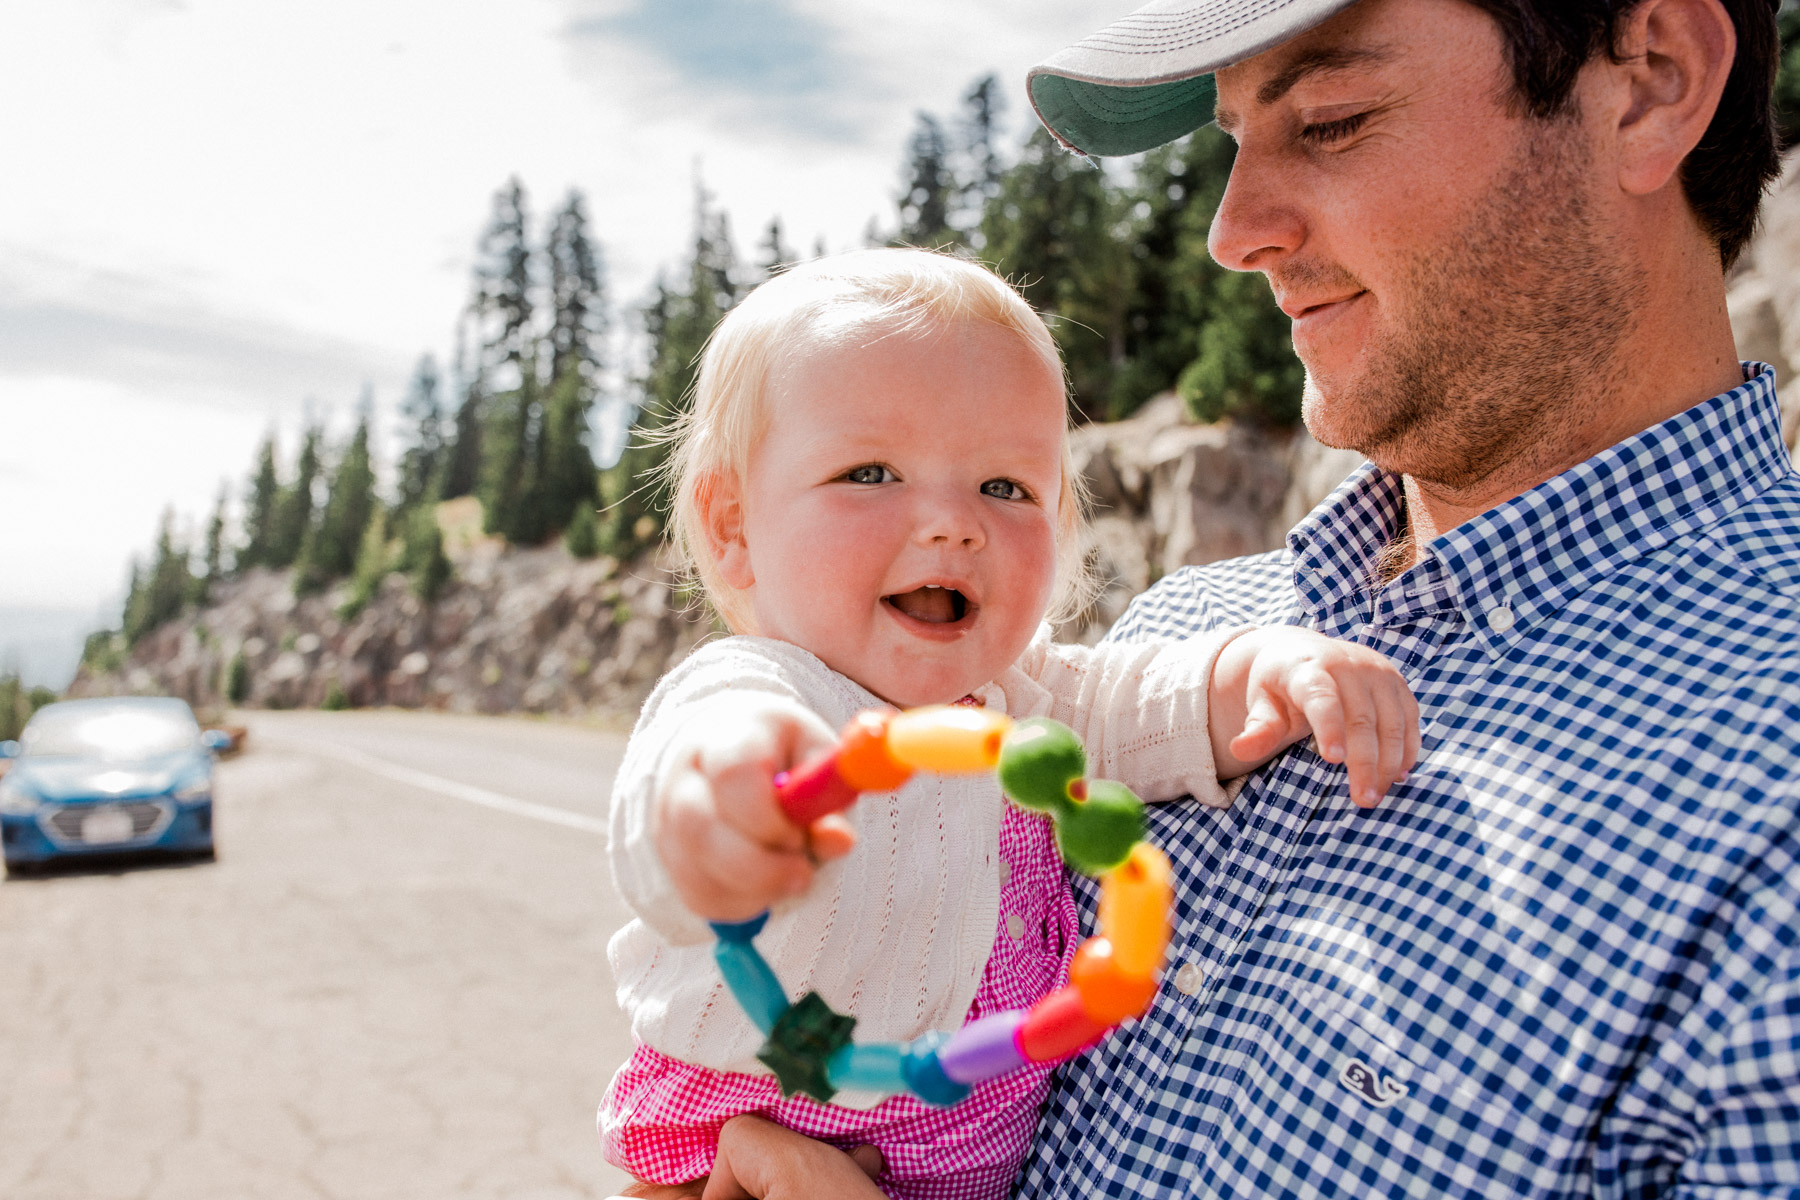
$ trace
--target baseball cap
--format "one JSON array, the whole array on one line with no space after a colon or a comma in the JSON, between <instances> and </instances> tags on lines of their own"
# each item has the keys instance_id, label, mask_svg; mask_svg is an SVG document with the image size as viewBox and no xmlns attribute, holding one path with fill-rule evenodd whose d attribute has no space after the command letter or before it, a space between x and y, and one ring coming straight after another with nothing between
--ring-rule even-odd
<instances>
[{"instance_id":1,"label":"baseball cap","mask_svg":"<svg viewBox=\"0 0 1800 1200\"><path fill-rule=\"evenodd\" d=\"M1045 126L1067 147L1093 157L1134 154L1183 136L1212 121L1216 95L1211 72L1253 56L1310 29L1351 4L1356 0L1155 0L1050 58L1029 72L1028 87L1031 103Z\"/></svg>"},{"instance_id":2,"label":"baseball cap","mask_svg":"<svg viewBox=\"0 0 1800 1200\"><path fill-rule=\"evenodd\" d=\"M1353 4L1356 0L1156 0L1034 67L1027 78L1030 101L1043 124L1068 148L1090 156L1132 155L1185 135L1212 121L1216 95L1211 72L1265 51L1313 27Z\"/></svg>"}]
</instances>

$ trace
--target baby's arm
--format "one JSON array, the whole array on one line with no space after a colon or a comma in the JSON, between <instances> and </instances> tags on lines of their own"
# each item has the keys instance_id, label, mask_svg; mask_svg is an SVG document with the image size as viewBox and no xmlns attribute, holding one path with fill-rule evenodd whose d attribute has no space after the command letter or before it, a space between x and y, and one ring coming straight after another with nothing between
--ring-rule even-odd
<instances>
[{"instance_id":1,"label":"baby's arm","mask_svg":"<svg viewBox=\"0 0 1800 1200\"><path fill-rule=\"evenodd\" d=\"M1121 780L1149 801L1188 795L1220 807L1236 792L1218 781L1240 776L1312 732L1307 713L1315 711L1321 723L1321 751L1329 760L1350 762L1352 795L1360 802L1372 786L1375 800L1417 757L1417 709L1398 671L1378 653L1292 626L1216 632L1180 642L1156 642L1082 647L1036 641L1017 667L1047 695L1039 704L1008 689L1009 712L1048 715L1071 725L1084 740L1095 775ZM1383 774L1382 738L1398 736L1397 766Z\"/></svg>"}]
</instances>

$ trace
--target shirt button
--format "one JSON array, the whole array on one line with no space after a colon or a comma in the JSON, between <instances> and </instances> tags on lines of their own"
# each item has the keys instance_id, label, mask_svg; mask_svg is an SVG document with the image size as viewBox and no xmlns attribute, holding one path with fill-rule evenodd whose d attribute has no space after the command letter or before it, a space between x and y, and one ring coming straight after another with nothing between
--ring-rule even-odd
<instances>
[{"instance_id":1,"label":"shirt button","mask_svg":"<svg viewBox=\"0 0 1800 1200\"><path fill-rule=\"evenodd\" d=\"M1498 633L1504 633L1512 629L1515 623L1515 616L1511 608L1505 605L1501 605L1489 610L1487 614L1487 619L1491 629Z\"/></svg>"},{"instance_id":2,"label":"shirt button","mask_svg":"<svg viewBox=\"0 0 1800 1200\"><path fill-rule=\"evenodd\" d=\"M1022 918L1016 914L1011 914L1006 917L1005 925L1008 936L1015 942L1022 941L1025 931L1025 924Z\"/></svg>"},{"instance_id":3,"label":"shirt button","mask_svg":"<svg viewBox=\"0 0 1800 1200\"><path fill-rule=\"evenodd\" d=\"M1205 972L1195 963L1189 962L1183 964L1176 972L1174 978L1175 988L1185 995L1194 996L1201 991L1205 982Z\"/></svg>"},{"instance_id":4,"label":"shirt button","mask_svg":"<svg viewBox=\"0 0 1800 1200\"><path fill-rule=\"evenodd\" d=\"M998 872L999 886L1003 888L1007 886L1011 872L1011 864L1007 859L1001 858Z\"/></svg>"}]
</instances>

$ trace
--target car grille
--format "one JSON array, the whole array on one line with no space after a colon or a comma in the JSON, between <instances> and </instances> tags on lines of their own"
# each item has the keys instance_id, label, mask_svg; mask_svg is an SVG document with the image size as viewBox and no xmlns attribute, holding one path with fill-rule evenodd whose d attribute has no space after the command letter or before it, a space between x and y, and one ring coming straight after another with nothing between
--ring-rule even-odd
<instances>
[{"instance_id":1,"label":"car grille","mask_svg":"<svg viewBox=\"0 0 1800 1200\"><path fill-rule=\"evenodd\" d=\"M57 844L66 846L105 845L126 845L159 836L174 815L169 805L148 801L131 801L109 804L92 804L60 807L53 812L40 815L40 824L46 834ZM84 835L84 822L91 815L103 809L121 811L131 819L131 834L130 838L90 843Z\"/></svg>"}]
</instances>

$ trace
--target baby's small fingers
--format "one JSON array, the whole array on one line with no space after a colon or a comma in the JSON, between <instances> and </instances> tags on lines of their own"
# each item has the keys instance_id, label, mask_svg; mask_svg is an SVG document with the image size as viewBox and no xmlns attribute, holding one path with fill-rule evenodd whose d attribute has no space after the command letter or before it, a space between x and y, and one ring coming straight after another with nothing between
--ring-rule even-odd
<instances>
[{"instance_id":1,"label":"baby's small fingers","mask_svg":"<svg viewBox=\"0 0 1800 1200\"><path fill-rule=\"evenodd\" d=\"M1244 728L1230 743L1230 751L1245 763L1264 761L1280 750L1294 735L1288 719L1281 711L1267 691L1259 689L1255 694L1246 717Z\"/></svg>"},{"instance_id":2,"label":"baby's small fingers","mask_svg":"<svg viewBox=\"0 0 1800 1200\"><path fill-rule=\"evenodd\" d=\"M748 921L780 900L802 893L811 885L815 868L810 858L802 852L777 852L745 839L740 833L722 825L714 825L714 838L695 867L698 874L706 881L710 912L695 908L706 919L718 921Z\"/></svg>"},{"instance_id":3,"label":"baby's small fingers","mask_svg":"<svg viewBox=\"0 0 1800 1200\"><path fill-rule=\"evenodd\" d=\"M839 814L833 814L816 820L808 829L809 845L812 857L817 861L824 862L843 857L853 849L857 840L853 827L847 818Z\"/></svg>"},{"instance_id":4,"label":"baby's small fingers","mask_svg":"<svg viewBox=\"0 0 1800 1200\"><path fill-rule=\"evenodd\" d=\"M1417 766L1422 750L1421 740L1422 734L1422 717L1416 698L1408 687L1402 694L1402 706L1406 748L1403 764L1403 771L1409 773Z\"/></svg>"},{"instance_id":5,"label":"baby's small fingers","mask_svg":"<svg viewBox=\"0 0 1800 1200\"><path fill-rule=\"evenodd\" d=\"M1408 767L1407 714L1401 698L1404 693L1378 684L1372 695L1378 712L1379 742L1378 795L1383 795L1403 777Z\"/></svg>"},{"instance_id":6,"label":"baby's small fingers","mask_svg":"<svg viewBox=\"0 0 1800 1200\"><path fill-rule=\"evenodd\" d=\"M1345 758L1352 801L1367 808L1377 803L1385 787L1385 781L1380 774L1382 752L1379 721L1374 699L1365 688L1356 683L1339 680L1340 694L1343 698L1343 717L1346 733L1346 749Z\"/></svg>"},{"instance_id":7,"label":"baby's small fingers","mask_svg":"<svg viewBox=\"0 0 1800 1200\"><path fill-rule=\"evenodd\" d=\"M1331 762L1345 762L1347 739L1344 708L1340 695L1340 683L1318 666L1309 666L1296 673L1288 688L1289 698L1300 707L1312 729L1314 740L1322 757Z\"/></svg>"},{"instance_id":8,"label":"baby's small fingers","mask_svg":"<svg viewBox=\"0 0 1800 1200\"><path fill-rule=\"evenodd\" d=\"M717 766L706 773L712 784L718 818L753 841L772 849L798 851L804 848L806 834L788 819L777 801L769 759L758 759Z\"/></svg>"}]
</instances>

